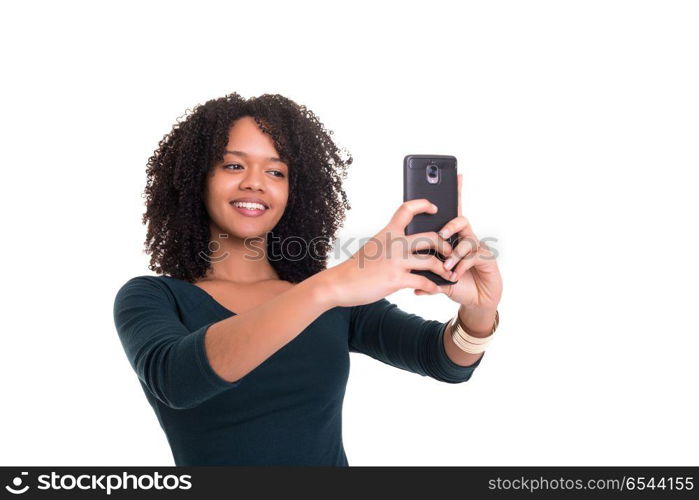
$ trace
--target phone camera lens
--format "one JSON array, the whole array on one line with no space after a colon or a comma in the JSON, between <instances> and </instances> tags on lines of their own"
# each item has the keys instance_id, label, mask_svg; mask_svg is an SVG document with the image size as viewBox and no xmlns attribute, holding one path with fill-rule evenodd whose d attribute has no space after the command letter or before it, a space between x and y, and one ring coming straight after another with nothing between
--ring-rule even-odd
<instances>
[{"instance_id":1,"label":"phone camera lens","mask_svg":"<svg viewBox=\"0 0 699 500\"><path fill-rule=\"evenodd\" d=\"M439 169L437 165L433 164L429 164L426 169L426 173L427 179L428 184L439 184Z\"/></svg>"}]
</instances>

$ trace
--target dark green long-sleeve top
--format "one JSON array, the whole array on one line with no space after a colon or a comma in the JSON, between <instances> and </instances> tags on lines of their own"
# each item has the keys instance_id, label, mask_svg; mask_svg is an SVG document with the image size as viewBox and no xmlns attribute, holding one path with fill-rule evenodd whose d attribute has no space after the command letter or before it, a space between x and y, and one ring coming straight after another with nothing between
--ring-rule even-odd
<instances>
[{"instance_id":1,"label":"dark green long-sleeve top","mask_svg":"<svg viewBox=\"0 0 699 500\"><path fill-rule=\"evenodd\" d=\"M342 441L342 407L350 365L350 352L360 352L395 367L448 383L466 382L483 358L466 367L455 364L444 351L443 336L447 323L426 319L403 311L385 299L361 306L332 308L321 315L295 338L238 381L230 383L213 371L204 348L204 337L209 326L235 314L223 306L204 290L188 282L166 276L139 276L130 279L118 289L113 308L115 325L126 354L164 431L177 466L242 465L349 466Z\"/></svg>"}]
</instances>

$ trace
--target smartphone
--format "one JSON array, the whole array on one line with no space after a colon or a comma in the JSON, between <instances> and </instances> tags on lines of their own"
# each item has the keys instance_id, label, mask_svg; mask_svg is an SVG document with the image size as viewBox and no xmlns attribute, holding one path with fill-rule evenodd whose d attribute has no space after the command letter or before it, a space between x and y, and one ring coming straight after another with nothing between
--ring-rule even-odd
<instances>
[{"instance_id":1,"label":"smartphone","mask_svg":"<svg viewBox=\"0 0 699 500\"><path fill-rule=\"evenodd\" d=\"M436 214L422 213L415 215L406 228L406 235L433 231L438 232L449 221L458 216L458 209L457 158L450 155L428 155L412 154L405 156L403 170L404 187L403 196L404 201L415 199L425 198L437 205L438 210ZM457 283L445 279L441 276L427 270L411 270L412 273L424 276L439 285L443 285ZM413 253L435 255L441 262L446 258L434 249L430 248L425 250L418 250ZM455 234L446 239L454 248L459 240L459 235Z\"/></svg>"}]
</instances>

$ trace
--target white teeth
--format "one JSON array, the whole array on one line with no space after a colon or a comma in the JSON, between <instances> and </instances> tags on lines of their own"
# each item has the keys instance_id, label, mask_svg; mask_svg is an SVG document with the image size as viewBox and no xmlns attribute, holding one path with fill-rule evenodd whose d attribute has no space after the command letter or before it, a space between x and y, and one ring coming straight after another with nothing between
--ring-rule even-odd
<instances>
[{"instance_id":1,"label":"white teeth","mask_svg":"<svg viewBox=\"0 0 699 500\"><path fill-rule=\"evenodd\" d=\"M264 206L258 203L250 202L233 202L233 205L244 208L252 210L264 210L265 208Z\"/></svg>"}]
</instances>

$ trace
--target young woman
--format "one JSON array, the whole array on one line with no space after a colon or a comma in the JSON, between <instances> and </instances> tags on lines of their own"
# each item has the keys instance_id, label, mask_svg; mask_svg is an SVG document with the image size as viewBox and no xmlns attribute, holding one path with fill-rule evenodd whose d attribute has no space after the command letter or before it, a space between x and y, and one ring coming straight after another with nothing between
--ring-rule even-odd
<instances>
[{"instance_id":1,"label":"young woman","mask_svg":"<svg viewBox=\"0 0 699 500\"><path fill-rule=\"evenodd\" d=\"M117 292L114 304L114 321L125 352L166 435L177 465L349 465L342 443L342 405L349 372L349 352L361 352L387 364L448 383L466 382L483 358L483 346L496 326L502 283L494 256L477 239L461 213L444 227L445 234L404 235L405 228L415 214L439 209L425 199L402 203L383 229L343 263L327 269L326 256L349 205L341 182L353 157L341 155L329 134L311 111L278 94L243 99L235 93L199 105L164 138L148 163L144 223L148 223L146 250L151 256L150 269L159 275L131 277ZM444 323L404 312L384 298L402 288L413 288L417 294L444 293L460 306L454 320ZM442 287L410 270L429 270L459 283ZM449 257L447 263L412 252L432 247ZM462 242L452 249L444 238L459 232Z\"/></svg>"}]
</instances>

